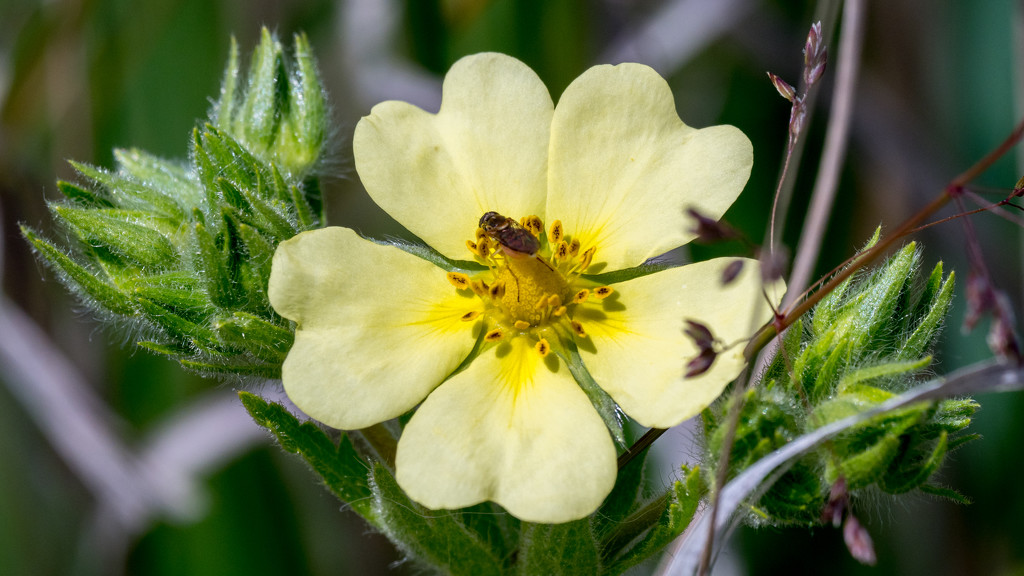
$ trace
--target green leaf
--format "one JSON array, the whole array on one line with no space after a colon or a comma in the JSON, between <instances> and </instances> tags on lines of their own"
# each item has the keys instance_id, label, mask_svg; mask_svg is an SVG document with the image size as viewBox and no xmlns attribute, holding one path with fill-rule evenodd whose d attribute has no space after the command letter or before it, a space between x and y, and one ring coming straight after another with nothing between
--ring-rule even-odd
<instances>
[{"instance_id":1,"label":"green leaf","mask_svg":"<svg viewBox=\"0 0 1024 576\"><path fill-rule=\"evenodd\" d=\"M683 479L675 482L669 496L661 504L662 510L657 522L647 533L632 546L622 552L613 549L604 551L610 561L603 574L619 574L663 550L669 543L680 535L689 525L702 499L707 494L707 487L702 478L699 467L689 468L683 466ZM626 519L622 524L627 525L632 519ZM638 515L646 512L642 510Z\"/></svg>"},{"instance_id":2,"label":"green leaf","mask_svg":"<svg viewBox=\"0 0 1024 576\"><path fill-rule=\"evenodd\" d=\"M377 524L379 520L374 509L371 490L368 480L369 465L357 455L347 436L343 435L337 445L319 428L312 422L301 423L280 404L268 402L256 395L246 392L238 392L243 405L257 424L272 432L284 450L300 455L321 478L326 486L333 494L372 524Z\"/></svg>"},{"instance_id":3,"label":"green leaf","mask_svg":"<svg viewBox=\"0 0 1024 576\"><path fill-rule=\"evenodd\" d=\"M475 532L468 529L457 520L459 514L449 511L435 511L429 510L410 500L400 488L388 469L382 463L374 462L370 482L377 525L394 544L411 557L422 561L447 574L473 576L499 575L502 571L502 562Z\"/></svg>"},{"instance_id":4,"label":"green leaf","mask_svg":"<svg viewBox=\"0 0 1024 576\"><path fill-rule=\"evenodd\" d=\"M519 554L517 560L517 574L524 576L540 575L565 576L577 575L582 576L591 576L600 573L601 564L597 545L589 520L585 519L556 525L544 524L524 523L521 528Z\"/></svg>"}]
</instances>

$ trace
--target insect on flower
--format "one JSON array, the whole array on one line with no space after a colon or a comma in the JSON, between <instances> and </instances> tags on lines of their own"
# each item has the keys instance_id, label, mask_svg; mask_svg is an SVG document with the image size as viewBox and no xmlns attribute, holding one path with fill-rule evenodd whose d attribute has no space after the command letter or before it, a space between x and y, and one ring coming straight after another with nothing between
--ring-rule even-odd
<instances>
[{"instance_id":1,"label":"insect on flower","mask_svg":"<svg viewBox=\"0 0 1024 576\"><path fill-rule=\"evenodd\" d=\"M532 232L513 219L490 210L479 219L479 226L485 234L496 241L509 256L535 256L540 247L540 241Z\"/></svg>"}]
</instances>

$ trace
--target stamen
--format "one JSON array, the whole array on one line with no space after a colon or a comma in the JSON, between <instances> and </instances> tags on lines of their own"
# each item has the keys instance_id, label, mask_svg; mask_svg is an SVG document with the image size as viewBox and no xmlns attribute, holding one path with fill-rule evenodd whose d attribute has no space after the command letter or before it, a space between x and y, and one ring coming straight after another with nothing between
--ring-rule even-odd
<instances>
[{"instance_id":1,"label":"stamen","mask_svg":"<svg viewBox=\"0 0 1024 576\"><path fill-rule=\"evenodd\" d=\"M557 244L563 240L564 233L563 226L560 220L556 220L552 222L550 231L548 239L550 244Z\"/></svg>"},{"instance_id":2,"label":"stamen","mask_svg":"<svg viewBox=\"0 0 1024 576\"><path fill-rule=\"evenodd\" d=\"M495 299L500 299L504 296L505 290L505 283L503 280L499 280L492 285L488 290L491 297Z\"/></svg>"},{"instance_id":3,"label":"stamen","mask_svg":"<svg viewBox=\"0 0 1024 576\"><path fill-rule=\"evenodd\" d=\"M566 313L567 309L566 306L560 306L554 310L552 314L557 317L559 317Z\"/></svg>"},{"instance_id":4,"label":"stamen","mask_svg":"<svg viewBox=\"0 0 1024 576\"><path fill-rule=\"evenodd\" d=\"M561 297L557 294L553 294L548 297L547 301L547 305L553 308L556 308L562 305Z\"/></svg>"},{"instance_id":5,"label":"stamen","mask_svg":"<svg viewBox=\"0 0 1024 576\"><path fill-rule=\"evenodd\" d=\"M478 247L476 242L470 240L466 240L466 245L470 252L475 255L479 255Z\"/></svg>"},{"instance_id":6,"label":"stamen","mask_svg":"<svg viewBox=\"0 0 1024 576\"><path fill-rule=\"evenodd\" d=\"M602 300L610 295L615 291L609 286L604 286L594 289L593 294L597 299Z\"/></svg>"},{"instance_id":7,"label":"stamen","mask_svg":"<svg viewBox=\"0 0 1024 576\"><path fill-rule=\"evenodd\" d=\"M547 356L550 351L550 345L546 339L542 338L537 343L535 346L535 350L542 358Z\"/></svg>"},{"instance_id":8,"label":"stamen","mask_svg":"<svg viewBox=\"0 0 1024 576\"><path fill-rule=\"evenodd\" d=\"M544 295L537 301L535 305L535 309L539 310L543 308L548 305L548 296Z\"/></svg>"},{"instance_id":9,"label":"stamen","mask_svg":"<svg viewBox=\"0 0 1024 576\"><path fill-rule=\"evenodd\" d=\"M580 240L573 238L569 244L569 256L573 257L577 256L581 247Z\"/></svg>"},{"instance_id":10,"label":"stamen","mask_svg":"<svg viewBox=\"0 0 1024 576\"><path fill-rule=\"evenodd\" d=\"M592 261L594 255L596 251L596 247L591 247L583 253L580 265L578 269L581 272L585 271L590 265Z\"/></svg>"},{"instance_id":11,"label":"stamen","mask_svg":"<svg viewBox=\"0 0 1024 576\"><path fill-rule=\"evenodd\" d=\"M569 246L563 241L561 241L556 244L554 249L553 254L554 259L559 260L564 260L569 254Z\"/></svg>"},{"instance_id":12,"label":"stamen","mask_svg":"<svg viewBox=\"0 0 1024 576\"><path fill-rule=\"evenodd\" d=\"M525 330L531 327L530 323L522 320L516 320L514 323L514 327L519 330Z\"/></svg>"},{"instance_id":13,"label":"stamen","mask_svg":"<svg viewBox=\"0 0 1024 576\"><path fill-rule=\"evenodd\" d=\"M573 320L570 324L572 329L576 335L580 338L586 338L587 335L581 323L577 321Z\"/></svg>"},{"instance_id":14,"label":"stamen","mask_svg":"<svg viewBox=\"0 0 1024 576\"><path fill-rule=\"evenodd\" d=\"M481 228L479 226L475 231L475 239L478 243L479 242L481 238L486 237L487 235L485 231Z\"/></svg>"},{"instance_id":15,"label":"stamen","mask_svg":"<svg viewBox=\"0 0 1024 576\"><path fill-rule=\"evenodd\" d=\"M457 272L448 272L447 277L448 281L459 290L464 290L470 288L470 280L467 274Z\"/></svg>"},{"instance_id":16,"label":"stamen","mask_svg":"<svg viewBox=\"0 0 1024 576\"><path fill-rule=\"evenodd\" d=\"M478 239L477 243L478 253L480 257L485 259L489 257L491 252L491 243L489 237L484 236L484 237Z\"/></svg>"},{"instance_id":17,"label":"stamen","mask_svg":"<svg viewBox=\"0 0 1024 576\"><path fill-rule=\"evenodd\" d=\"M471 281L470 287L475 294L481 298L489 294L488 287L486 283L479 279L476 279Z\"/></svg>"},{"instance_id":18,"label":"stamen","mask_svg":"<svg viewBox=\"0 0 1024 576\"><path fill-rule=\"evenodd\" d=\"M503 331L499 328L494 328L485 334L484 339L487 342L495 342L499 341L503 339L504 335Z\"/></svg>"},{"instance_id":19,"label":"stamen","mask_svg":"<svg viewBox=\"0 0 1024 576\"><path fill-rule=\"evenodd\" d=\"M474 310L468 312L461 316L461 321L470 321L476 318L480 315L480 311Z\"/></svg>"},{"instance_id":20,"label":"stamen","mask_svg":"<svg viewBox=\"0 0 1024 576\"><path fill-rule=\"evenodd\" d=\"M585 288L579 291L574 295L572 299L572 303L577 304L584 303L588 298L591 292Z\"/></svg>"},{"instance_id":21,"label":"stamen","mask_svg":"<svg viewBox=\"0 0 1024 576\"><path fill-rule=\"evenodd\" d=\"M531 215L523 218L521 222L522 226L528 230L533 235L538 238L543 230L543 224L541 219L535 215Z\"/></svg>"}]
</instances>

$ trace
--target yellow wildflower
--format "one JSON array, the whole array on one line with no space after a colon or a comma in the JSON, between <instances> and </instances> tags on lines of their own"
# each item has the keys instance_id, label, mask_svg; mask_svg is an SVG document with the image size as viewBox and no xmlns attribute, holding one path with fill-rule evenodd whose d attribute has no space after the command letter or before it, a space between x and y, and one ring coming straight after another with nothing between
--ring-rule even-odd
<instances>
[{"instance_id":1,"label":"yellow wildflower","mask_svg":"<svg viewBox=\"0 0 1024 576\"><path fill-rule=\"evenodd\" d=\"M601 281L601 274L629 269L693 239L682 213L689 207L716 219L732 204L747 180L753 156L748 138L731 126L692 129L679 120L668 84L650 68L636 64L592 67L567 88L556 108L541 80L523 63L501 54L480 54L457 61L445 78L441 110L435 115L403 102L382 102L356 126L354 148L357 171L371 197L409 230L451 261L465 263L447 270L399 248L367 241L348 228L309 231L279 245L268 290L275 310L297 323L295 343L282 368L287 395L307 414L338 429L359 429L417 409L398 440L396 479L411 498L431 508L460 508L491 499L522 520L555 523L581 518L596 510L616 480L616 450L605 424L565 365L574 346L592 377L626 413L644 426L670 427L702 411L743 368L739 347L724 351L706 374L684 378L686 360L698 352L683 330L686 319L708 325L722 342L736 342L769 317L754 261L728 287L720 284L721 271L735 259L719 259L614 281Z\"/></svg>"}]
</instances>

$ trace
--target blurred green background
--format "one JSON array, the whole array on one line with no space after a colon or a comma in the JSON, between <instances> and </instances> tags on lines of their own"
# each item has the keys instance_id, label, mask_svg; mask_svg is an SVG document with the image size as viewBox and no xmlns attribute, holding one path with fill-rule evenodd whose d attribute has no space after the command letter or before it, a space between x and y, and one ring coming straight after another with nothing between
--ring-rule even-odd
<instances>
[{"instance_id":1,"label":"blurred green background","mask_svg":"<svg viewBox=\"0 0 1024 576\"><path fill-rule=\"evenodd\" d=\"M0 575L96 574L410 574L419 572L315 483L312 475L247 422L228 383L200 379L161 359L133 351L131 327L105 328L87 314L35 260L16 230L20 222L54 233L43 201L57 197L55 179L74 179L67 158L111 167L113 147L138 147L172 159L186 156L189 132L216 94L232 34L247 53L266 24L285 41L305 30L315 48L334 111L332 151L322 167L329 220L378 235L402 233L362 192L351 161L350 130L375 102L393 98L436 109L443 72L462 55L488 50L510 53L535 68L555 95L591 64L629 60L650 63L671 81L682 118L691 125L735 124L754 141L755 166L748 188L726 218L756 240L762 239L785 141L789 109L764 76L769 69L795 84L800 74L802 41L812 20L838 8L839 2L727 0L297 0L292 2L179 0L4 0L0 5L0 196L5 327L0 339L29 346L26 356L52 368L69 359L72 376L42 385L43 376L7 359L0 368ZM944 184L1003 139L1024 109L1024 9L1012 0L870 3L849 153L818 268L822 274L851 254L877 225L892 227L930 199ZM880 566L865 569L847 556L838 530L740 530L722 557L716 573L1024 574L1024 499L1016 494L1024 473L1024 396L986 395L973 429L985 437L949 458L942 480L976 501L964 507L920 496L857 502L857 510L875 539ZM989 267L1021 313L1021 232L1014 224L986 215L975 218ZM795 247L814 180L834 82L832 67L824 79L784 238ZM945 335L937 372L947 372L985 357L984 324L972 334L961 334L962 296ZM955 222L922 234L927 262L943 260L960 274L960 294L967 269L961 228ZM981 178L979 191L997 198L1016 182L1021 166L1012 154ZM142 500L133 512L122 504L152 486L162 487L171 504ZM695 453L684 430L665 437L677 459Z\"/></svg>"}]
</instances>

